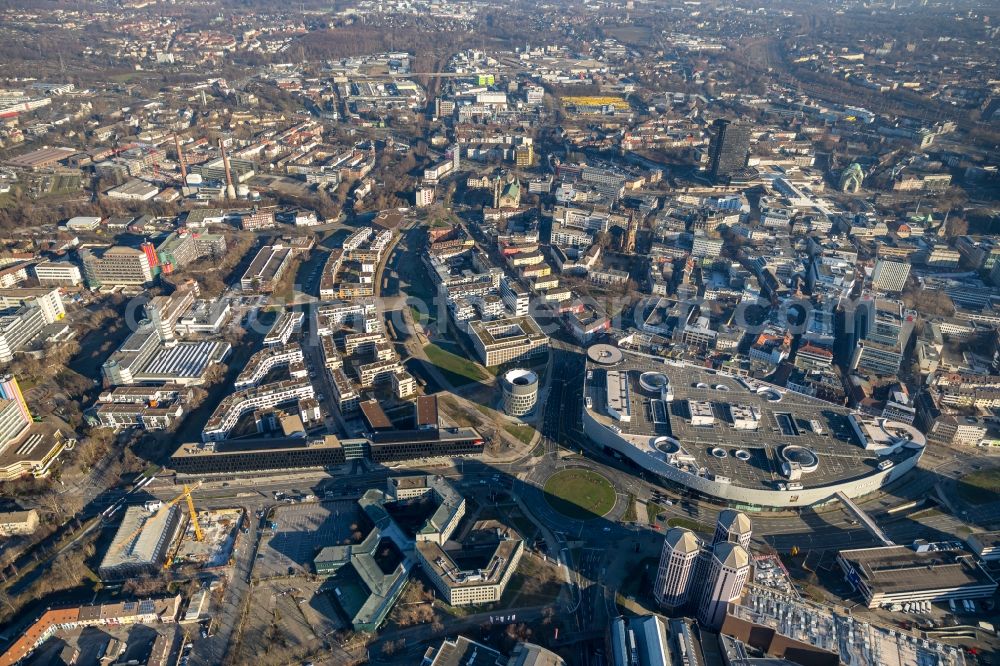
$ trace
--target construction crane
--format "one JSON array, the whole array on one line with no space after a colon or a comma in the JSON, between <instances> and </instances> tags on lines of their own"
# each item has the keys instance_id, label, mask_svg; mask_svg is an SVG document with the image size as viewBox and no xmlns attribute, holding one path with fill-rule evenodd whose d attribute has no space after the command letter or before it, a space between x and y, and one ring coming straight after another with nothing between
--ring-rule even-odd
<instances>
[{"instance_id":1,"label":"construction crane","mask_svg":"<svg viewBox=\"0 0 1000 666\"><path fill-rule=\"evenodd\" d=\"M195 537L196 541L200 542L204 540L204 536L197 518L197 513L194 504L190 488L185 483L182 494L170 501L167 506L171 506L177 503L183 498L186 502L190 518L191 524L195 533ZM163 567L166 570L172 566L175 556L180 547L180 540L178 540L176 547L165 559ZM200 487L200 481L194 488Z\"/></svg>"},{"instance_id":2,"label":"construction crane","mask_svg":"<svg viewBox=\"0 0 1000 666\"><path fill-rule=\"evenodd\" d=\"M191 489L185 484L183 487L185 491L181 494L186 500L187 505L190 518L195 534L196 541L201 542L204 540L204 535L199 524L196 511L191 493ZM198 483L197 489L201 482Z\"/></svg>"},{"instance_id":3,"label":"construction crane","mask_svg":"<svg viewBox=\"0 0 1000 666\"><path fill-rule=\"evenodd\" d=\"M182 500L186 501L187 506L190 518L195 534L195 539L200 542L204 540L204 536L199 524L191 492L198 489L201 485L201 480L192 488L185 484L182 493L162 505L151 518L135 529L127 538L122 540L119 544L116 552L122 550L132 543L139 535L151 519L159 516L163 512L168 510Z\"/></svg>"}]
</instances>

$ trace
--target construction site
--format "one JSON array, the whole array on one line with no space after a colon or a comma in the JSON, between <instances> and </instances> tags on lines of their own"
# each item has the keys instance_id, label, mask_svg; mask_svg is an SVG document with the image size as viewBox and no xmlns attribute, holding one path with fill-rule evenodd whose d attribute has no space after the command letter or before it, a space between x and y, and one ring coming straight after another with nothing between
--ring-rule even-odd
<instances>
[{"instance_id":1,"label":"construction site","mask_svg":"<svg viewBox=\"0 0 1000 666\"><path fill-rule=\"evenodd\" d=\"M149 502L142 506L133 506L128 508L117 531L102 560L99 570L102 580L122 580L163 570L190 565L203 569L222 567L230 563L236 539L245 516L242 509L196 510L191 493L192 489L185 485L183 491L169 502Z\"/></svg>"},{"instance_id":2,"label":"construction site","mask_svg":"<svg viewBox=\"0 0 1000 666\"><path fill-rule=\"evenodd\" d=\"M244 515L243 509L198 510L197 521L187 520L185 527L178 537L170 562L176 567L188 565L195 565L202 569L221 567L230 564L234 546Z\"/></svg>"}]
</instances>

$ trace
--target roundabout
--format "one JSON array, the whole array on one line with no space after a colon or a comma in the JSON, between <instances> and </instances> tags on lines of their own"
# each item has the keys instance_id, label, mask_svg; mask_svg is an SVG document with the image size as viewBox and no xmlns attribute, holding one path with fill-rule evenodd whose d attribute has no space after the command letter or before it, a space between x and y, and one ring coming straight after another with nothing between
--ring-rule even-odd
<instances>
[{"instance_id":1,"label":"roundabout","mask_svg":"<svg viewBox=\"0 0 1000 666\"><path fill-rule=\"evenodd\" d=\"M589 520L607 515L614 507L616 500L616 492L612 484L605 476L593 471L582 469L566 469L552 474L544 483L543 492L546 503L555 511L565 517L576 520Z\"/></svg>"}]
</instances>

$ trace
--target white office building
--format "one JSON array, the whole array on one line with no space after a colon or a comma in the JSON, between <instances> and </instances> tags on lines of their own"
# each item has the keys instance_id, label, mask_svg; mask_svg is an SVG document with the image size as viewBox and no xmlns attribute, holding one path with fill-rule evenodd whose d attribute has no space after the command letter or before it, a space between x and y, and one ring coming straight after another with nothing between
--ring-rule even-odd
<instances>
[{"instance_id":1,"label":"white office building","mask_svg":"<svg viewBox=\"0 0 1000 666\"><path fill-rule=\"evenodd\" d=\"M662 549L658 571L654 586L654 597L660 606L670 611L687 604L701 547L701 543L693 532L684 528L673 528L667 532Z\"/></svg>"},{"instance_id":2,"label":"white office building","mask_svg":"<svg viewBox=\"0 0 1000 666\"><path fill-rule=\"evenodd\" d=\"M750 571L750 558L746 548L727 541L716 544L707 565L707 573L698 608L698 620L708 629L718 629L725 618L728 604L740 599Z\"/></svg>"}]
</instances>

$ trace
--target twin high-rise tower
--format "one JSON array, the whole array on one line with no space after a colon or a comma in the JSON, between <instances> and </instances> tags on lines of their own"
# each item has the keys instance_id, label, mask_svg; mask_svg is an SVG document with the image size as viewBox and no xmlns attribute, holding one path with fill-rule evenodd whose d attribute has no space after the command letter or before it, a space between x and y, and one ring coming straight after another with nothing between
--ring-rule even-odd
<instances>
[{"instance_id":1,"label":"twin high-rise tower","mask_svg":"<svg viewBox=\"0 0 1000 666\"><path fill-rule=\"evenodd\" d=\"M674 528L666 533L654 589L654 597L666 611L676 611L688 606L695 610L699 621L707 627L716 628L724 621L727 605L740 597L750 571L749 545L752 533L750 519L743 513L727 509L720 513L711 544L703 543L690 529Z\"/></svg>"}]
</instances>

